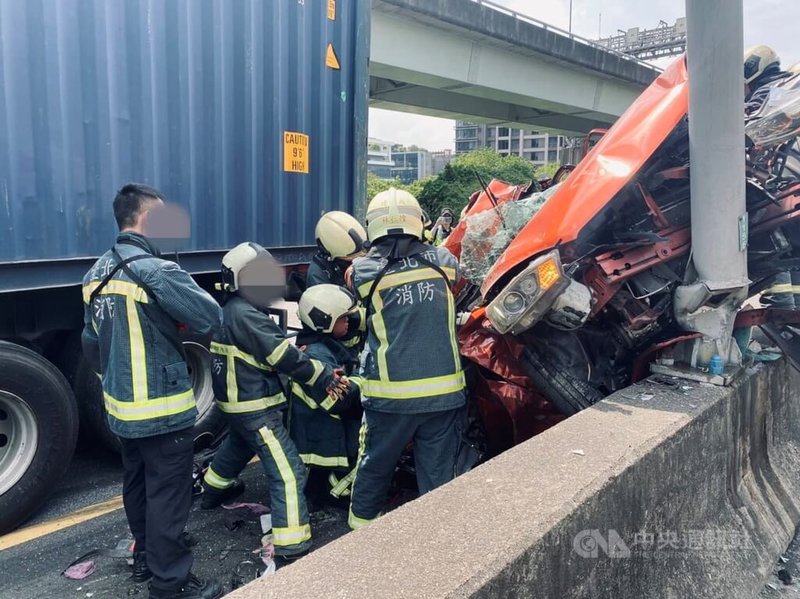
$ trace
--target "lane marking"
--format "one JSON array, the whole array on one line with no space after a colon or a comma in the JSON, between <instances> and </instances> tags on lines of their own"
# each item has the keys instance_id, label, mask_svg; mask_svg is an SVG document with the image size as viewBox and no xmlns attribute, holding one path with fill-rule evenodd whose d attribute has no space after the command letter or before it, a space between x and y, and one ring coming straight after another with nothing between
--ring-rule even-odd
<instances>
[{"instance_id":1,"label":"lane marking","mask_svg":"<svg viewBox=\"0 0 800 599\"><path fill-rule=\"evenodd\" d=\"M91 505L56 519L27 527L0 537L0 551L4 550L79 524L123 508L123 500L121 494L106 501Z\"/></svg>"}]
</instances>

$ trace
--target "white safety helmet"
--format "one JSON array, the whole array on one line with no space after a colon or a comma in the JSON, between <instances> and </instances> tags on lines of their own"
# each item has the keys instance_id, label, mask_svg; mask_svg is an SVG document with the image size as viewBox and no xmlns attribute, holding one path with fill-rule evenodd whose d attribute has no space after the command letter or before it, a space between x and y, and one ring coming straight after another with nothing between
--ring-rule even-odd
<instances>
[{"instance_id":1,"label":"white safety helmet","mask_svg":"<svg viewBox=\"0 0 800 599\"><path fill-rule=\"evenodd\" d=\"M352 215L339 211L332 211L324 214L319 220L316 226L315 235L317 244L334 259L344 259L351 258L361 252L368 236L362 225Z\"/></svg>"},{"instance_id":2,"label":"white safety helmet","mask_svg":"<svg viewBox=\"0 0 800 599\"><path fill-rule=\"evenodd\" d=\"M776 52L771 48L765 45L759 45L748 49L744 55L744 74L745 82L749 84L763 75L769 70L778 71L780 67L780 60Z\"/></svg>"},{"instance_id":3,"label":"white safety helmet","mask_svg":"<svg viewBox=\"0 0 800 599\"><path fill-rule=\"evenodd\" d=\"M301 296L298 306L298 315L301 321L310 329L323 333L331 333L337 320L343 316L351 314L358 310L357 300L349 290L341 286L330 284L320 284L308 288Z\"/></svg>"},{"instance_id":4,"label":"white safety helmet","mask_svg":"<svg viewBox=\"0 0 800 599\"><path fill-rule=\"evenodd\" d=\"M378 193L371 201L368 207L366 216L368 237L373 242L388 235L399 235L403 234L421 238L423 234L424 214L416 198L409 192L390 187L388 190Z\"/></svg>"},{"instance_id":5,"label":"white safety helmet","mask_svg":"<svg viewBox=\"0 0 800 599\"><path fill-rule=\"evenodd\" d=\"M270 253L261 246L251 241L245 241L234 248L222 257L222 281L221 290L226 291L239 291L240 287L246 286L251 287L279 287L284 283L280 280L283 275L283 271Z\"/></svg>"}]
</instances>

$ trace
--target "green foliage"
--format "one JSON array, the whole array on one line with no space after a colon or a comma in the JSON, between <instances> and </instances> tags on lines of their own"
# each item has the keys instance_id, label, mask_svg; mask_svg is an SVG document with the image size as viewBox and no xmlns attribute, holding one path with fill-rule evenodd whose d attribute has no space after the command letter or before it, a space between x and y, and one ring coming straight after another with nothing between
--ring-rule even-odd
<instances>
[{"instance_id":1,"label":"green foliage","mask_svg":"<svg viewBox=\"0 0 800 599\"><path fill-rule=\"evenodd\" d=\"M532 163L518 156L503 156L490 149L481 149L476 151L460 155L453 159L438 176L426 181L418 198L423 207L434 221L444 207L450 207L457 216L472 193L482 188L475 174L476 170L487 185L491 179L499 179L515 185L535 179L535 170Z\"/></svg>"},{"instance_id":2,"label":"green foliage","mask_svg":"<svg viewBox=\"0 0 800 599\"><path fill-rule=\"evenodd\" d=\"M392 180L382 179L371 173L367 173L367 204L377 194L392 187L405 190L419 198L426 183L435 178L430 177L412 182L406 185L402 183L398 177Z\"/></svg>"},{"instance_id":3,"label":"green foliage","mask_svg":"<svg viewBox=\"0 0 800 599\"><path fill-rule=\"evenodd\" d=\"M560 168L561 164L555 162L551 162L544 165L539 166L536 170L535 175L537 179L546 178L551 178L555 175L556 171Z\"/></svg>"}]
</instances>

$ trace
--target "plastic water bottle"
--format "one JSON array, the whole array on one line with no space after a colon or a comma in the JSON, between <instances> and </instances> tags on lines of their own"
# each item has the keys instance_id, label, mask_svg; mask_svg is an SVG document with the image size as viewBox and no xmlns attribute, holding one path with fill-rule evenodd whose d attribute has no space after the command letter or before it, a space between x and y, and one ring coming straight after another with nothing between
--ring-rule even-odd
<instances>
[{"instance_id":1,"label":"plastic water bottle","mask_svg":"<svg viewBox=\"0 0 800 599\"><path fill-rule=\"evenodd\" d=\"M719 375L723 374L724 368L724 364L722 359L720 355L716 354L711 358L709 363L708 370L710 374L715 375Z\"/></svg>"}]
</instances>

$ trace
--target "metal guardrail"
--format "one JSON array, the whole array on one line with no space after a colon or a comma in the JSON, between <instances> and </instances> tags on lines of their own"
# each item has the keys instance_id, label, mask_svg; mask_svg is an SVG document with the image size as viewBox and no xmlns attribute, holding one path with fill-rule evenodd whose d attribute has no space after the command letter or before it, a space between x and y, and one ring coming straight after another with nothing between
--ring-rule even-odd
<instances>
[{"instance_id":1,"label":"metal guardrail","mask_svg":"<svg viewBox=\"0 0 800 599\"><path fill-rule=\"evenodd\" d=\"M649 63L634 56L609 48L589 39L578 36L572 33L544 22L528 15L523 14L495 3L489 0L469 0L477 4L505 14L517 19L567 37L577 42L605 52L613 54L623 59L649 68L659 73L663 70Z\"/></svg>"}]
</instances>

